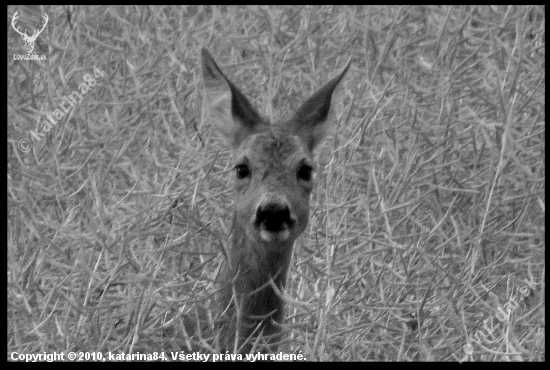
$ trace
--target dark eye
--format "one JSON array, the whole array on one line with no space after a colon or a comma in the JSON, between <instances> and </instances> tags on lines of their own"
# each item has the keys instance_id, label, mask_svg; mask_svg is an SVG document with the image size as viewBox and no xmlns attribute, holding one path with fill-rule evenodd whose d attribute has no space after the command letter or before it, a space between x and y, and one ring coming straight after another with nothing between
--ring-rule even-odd
<instances>
[{"instance_id":1,"label":"dark eye","mask_svg":"<svg viewBox=\"0 0 550 370\"><path fill-rule=\"evenodd\" d=\"M310 181L312 177L313 168L311 166L307 165L302 165L299 169L297 174L297 178L300 180L306 181Z\"/></svg>"},{"instance_id":2,"label":"dark eye","mask_svg":"<svg viewBox=\"0 0 550 370\"><path fill-rule=\"evenodd\" d=\"M250 171L249 167L245 164L241 164L235 166L236 177L239 179L243 179L249 177L250 173Z\"/></svg>"}]
</instances>

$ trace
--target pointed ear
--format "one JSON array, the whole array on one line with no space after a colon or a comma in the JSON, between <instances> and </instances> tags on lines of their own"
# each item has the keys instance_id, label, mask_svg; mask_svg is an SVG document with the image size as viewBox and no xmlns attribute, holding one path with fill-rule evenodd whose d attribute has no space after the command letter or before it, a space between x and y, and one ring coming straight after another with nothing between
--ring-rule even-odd
<instances>
[{"instance_id":1,"label":"pointed ear","mask_svg":"<svg viewBox=\"0 0 550 370\"><path fill-rule=\"evenodd\" d=\"M336 124L337 115L335 111L336 106L334 96L336 90L349 68L350 62L340 73L321 88L300 106L290 121L292 128L304 141L311 151L323 140L330 131L331 126Z\"/></svg>"},{"instance_id":2,"label":"pointed ear","mask_svg":"<svg viewBox=\"0 0 550 370\"><path fill-rule=\"evenodd\" d=\"M216 127L223 138L233 150L238 148L244 139L249 135L259 130L265 123L261 117L246 98L225 76L215 61L207 50L203 48L201 53L202 55L202 71L205 88L204 95L204 103L206 104L210 120Z\"/></svg>"}]
</instances>

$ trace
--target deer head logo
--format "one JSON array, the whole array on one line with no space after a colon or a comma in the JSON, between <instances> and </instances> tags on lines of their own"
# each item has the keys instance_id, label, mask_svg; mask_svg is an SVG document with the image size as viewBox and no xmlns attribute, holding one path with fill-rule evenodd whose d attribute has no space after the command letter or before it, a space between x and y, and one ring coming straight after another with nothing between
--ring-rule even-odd
<instances>
[{"instance_id":1,"label":"deer head logo","mask_svg":"<svg viewBox=\"0 0 550 370\"><path fill-rule=\"evenodd\" d=\"M32 53L34 48L35 42L37 38L44 29L48 22L48 17L46 13L44 16L45 21L40 31L34 30L32 36L28 36L26 32L21 32L15 24L16 21L19 17L17 10L12 17L12 26L16 32L21 35L25 43L25 48L28 54Z\"/></svg>"}]
</instances>

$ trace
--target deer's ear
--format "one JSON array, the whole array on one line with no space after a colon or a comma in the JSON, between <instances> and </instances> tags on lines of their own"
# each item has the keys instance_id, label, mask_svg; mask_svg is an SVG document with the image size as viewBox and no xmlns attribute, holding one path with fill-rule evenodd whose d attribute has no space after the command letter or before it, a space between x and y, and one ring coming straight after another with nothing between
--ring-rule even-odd
<instances>
[{"instance_id":1,"label":"deer's ear","mask_svg":"<svg viewBox=\"0 0 550 370\"><path fill-rule=\"evenodd\" d=\"M318 144L323 140L330 131L332 125L335 125L337 118L335 101L334 96L339 85L349 68L350 63L335 77L327 83L302 104L290 121L291 128L302 138L312 152Z\"/></svg>"},{"instance_id":2,"label":"deer's ear","mask_svg":"<svg viewBox=\"0 0 550 370\"><path fill-rule=\"evenodd\" d=\"M204 101L206 105L210 120L215 126L223 138L233 150L238 148L244 139L249 135L259 130L260 126L264 125L264 121L244 95L227 79L210 54L204 47L202 50L202 71L205 88Z\"/></svg>"}]
</instances>

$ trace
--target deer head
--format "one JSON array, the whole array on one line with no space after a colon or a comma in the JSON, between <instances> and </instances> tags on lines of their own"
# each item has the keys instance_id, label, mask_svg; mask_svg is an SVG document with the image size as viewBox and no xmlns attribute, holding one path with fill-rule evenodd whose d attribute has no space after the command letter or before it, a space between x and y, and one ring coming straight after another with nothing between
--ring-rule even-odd
<instances>
[{"instance_id":1,"label":"deer head","mask_svg":"<svg viewBox=\"0 0 550 370\"><path fill-rule=\"evenodd\" d=\"M44 29L47 24L49 19L47 14L43 15L45 21L42 27L39 31L34 30L32 36L28 36L26 33L26 29L24 32L19 31L18 26L15 25L16 20L19 18L18 11L16 11L13 16L11 24L14 30L21 35L25 43L25 48L28 54L32 53L37 38Z\"/></svg>"}]
</instances>

